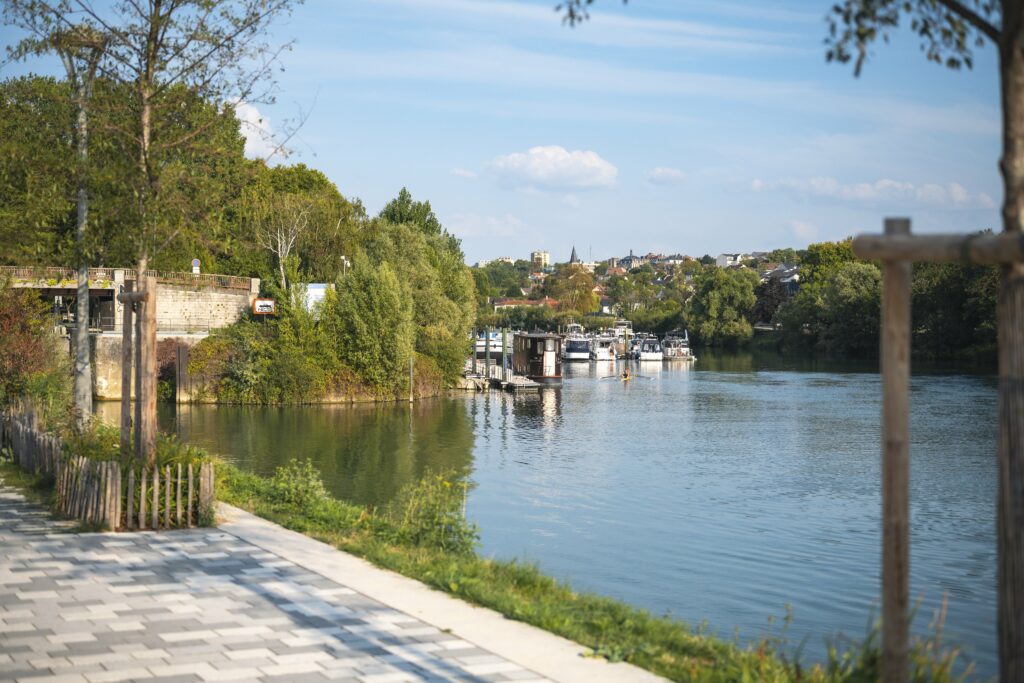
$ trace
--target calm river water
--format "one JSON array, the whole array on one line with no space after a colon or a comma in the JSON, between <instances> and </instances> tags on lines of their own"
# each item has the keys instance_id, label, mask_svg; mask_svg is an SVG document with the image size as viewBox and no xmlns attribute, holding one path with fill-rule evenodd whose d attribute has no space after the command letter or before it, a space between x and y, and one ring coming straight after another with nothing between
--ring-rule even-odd
<instances>
[{"instance_id":1,"label":"calm river water","mask_svg":"<svg viewBox=\"0 0 1024 683\"><path fill-rule=\"evenodd\" d=\"M793 620L787 635L794 648L805 638L804 659L822 659L827 638L863 636L878 604L880 383L876 367L788 359L772 354L716 356L705 351L692 367L642 364L643 377L628 383L605 379L613 367L565 364L565 386L530 396L470 395L409 405L265 408L185 406L162 416L165 429L264 475L293 457L313 458L334 494L361 503L386 503L400 487L433 469L466 471L474 485L467 513L481 528L483 553L528 560L581 589L608 595L709 628L725 637L753 638L771 631L767 620L792 608ZM946 639L962 644L984 677L995 674L995 609L996 381L993 375L924 367L912 378L912 595L923 600L914 627L925 631L945 595L949 599Z\"/></svg>"}]
</instances>

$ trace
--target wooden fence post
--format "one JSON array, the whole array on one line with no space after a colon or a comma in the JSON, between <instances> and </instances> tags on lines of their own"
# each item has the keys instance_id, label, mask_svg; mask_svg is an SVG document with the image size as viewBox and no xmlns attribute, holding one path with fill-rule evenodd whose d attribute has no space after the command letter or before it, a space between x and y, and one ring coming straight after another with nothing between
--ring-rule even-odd
<instances>
[{"instance_id":1,"label":"wooden fence post","mask_svg":"<svg viewBox=\"0 0 1024 683\"><path fill-rule=\"evenodd\" d=\"M135 479L134 468L129 467L127 482L126 507L126 513L125 528L129 530L134 528L133 516L134 510L134 497Z\"/></svg>"},{"instance_id":2,"label":"wooden fence post","mask_svg":"<svg viewBox=\"0 0 1024 683\"><path fill-rule=\"evenodd\" d=\"M152 498L151 521L151 527L155 530L159 530L159 494L160 480L158 467L154 465L152 475Z\"/></svg>"},{"instance_id":3,"label":"wooden fence post","mask_svg":"<svg viewBox=\"0 0 1024 683\"><path fill-rule=\"evenodd\" d=\"M179 529L182 525L182 465L179 461L177 465L176 492L175 498L176 500L176 524Z\"/></svg>"},{"instance_id":4,"label":"wooden fence post","mask_svg":"<svg viewBox=\"0 0 1024 683\"><path fill-rule=\"evenodd\" d=\"M187 519L187 524L190 528L193 524L193 489L194 491L193 482L193 465L190 461L188 465L188 482L187 505L186 513Z\"/></svg>"},{"instance_id":5,"label":"wooden fence post","mask_svg":"<svg viewBox=\"0 0 1024 683\"><path fill-rule=\"evenodd\" d=\"M882 322L881 336L882 422L882 682L887 683L903 683L907 680L908 668L909 524L909 404L911 263L901 260L885 260L883 268ZM910 235L910 219L885 219L885 235Z\"/></svg>"},{"instance_id":6,"label":"wooden fence post","mask_svg":"<svg viewBox=\"0 0 1024 683\"><path fill-rule=\"evenodd\" d=\"M199 500L199 523L201 524L210 520L213 514L214 486L212 462L204 462L200 465Z\"/></svg>"},{"instance_id":7,"label":"wooden fence post","mask_svg":"<svg viewBox=\"0 0 1024 683\"><path fill-rule=\"evenodd\" d=\"M140 486L139 517L138 519L140 531L146 529L147 503L147 471L144 466L142 469L141 467Z\"/></svg>"},{"instance_id":8,"label":"wooden fence post","mask_svg":"<svg viewBox=\"0 0 1024 683\"><path fill-rule=\"evenodd\" d=\"M122 320L121 389L120 438L120 450L123 460L131 454L131 429L132 425L131 412L132 372L132 319L133 315L132 308L134 304L130 301L124 299L121 303L123 311ZM132 283L124 282L124 292L130 294L132 290Z\"/></svg>"},{"instance_id":9,"label":"wooden fence post","mask_svg":"<svg viewBox=\"0 0 1024 683\"><path fill-rule=\"evenodd\" d=\"M165 528L169 529L171 526L171 508L172 510L171 499L172 490L171 481L171 469L170 465L165 465L165 476L164 480L165 486L165 511L164 518Z\"/></svg>"}]
</instances>

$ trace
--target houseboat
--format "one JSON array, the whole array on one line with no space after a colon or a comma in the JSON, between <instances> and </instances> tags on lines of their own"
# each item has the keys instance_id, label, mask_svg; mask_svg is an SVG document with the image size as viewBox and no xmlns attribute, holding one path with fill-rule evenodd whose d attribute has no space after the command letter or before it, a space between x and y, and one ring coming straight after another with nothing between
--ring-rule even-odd
<instances>
[{"instance_id":1,"label":"houseboat","mask_svg":"<svg viewBox=\"0 0 1024 683\"><path fill-rule=\"evenodd\" d=\"M561 352L562 338L557 334L537 332L538 333L517 333L514 338L512 364L514 374L524 376L533 381L544 384L558 385L562 383L561 362Z\"/></svg>"},{"instance_id":2,"label":"houseboat","mask_svg":"<svg viewBox=\"0 0 1024 683\"><path fill-rule=\"evenodd\" d=\"M683 330L681 336L676 332L669 333L666 337L662 345L662 350L663 359L667 361L695 361L696 359L689 345L688 334L688 330Z\"/></svg>"}]
</instances>

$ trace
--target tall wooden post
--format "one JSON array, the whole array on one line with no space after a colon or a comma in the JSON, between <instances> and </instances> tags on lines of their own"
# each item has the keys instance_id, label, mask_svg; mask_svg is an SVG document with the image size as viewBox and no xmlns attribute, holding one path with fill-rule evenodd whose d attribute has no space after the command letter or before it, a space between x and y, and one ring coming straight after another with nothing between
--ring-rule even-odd
<instances>
[{"instance_id":1,"label":"tall wooden post","mask_svg":"<svg viewBox=\"0 0 1024 683\"><path fill-rule=\"evenodd\" d=\"M135 324L134 337L135 341L133 350L135 371L134 378L134 453L136 462L145 465L145 460L141 435L142 413L142 386L143 370L142 359L143 321L146 291L144 282L138 273L136 279L136 288L138 295L135 311Z\"/></svg>"},{"instance_id":2,"label":"tall wooden post","mask_svg":"<svg viewBox=\"0 0 1024 683\"><path fill-rule=\"evenodd\" d=\"M490 361L491 343L490 326L485 327L485 345L484 343L485 355L484 363L485 371L485 376L489 382L490 378Z\"/></svg>"},{"instance_id":3,"label":"tall wooden post","mask_svg":"<svg viewBox=\"0 0 1024 683\"><path fill-rule=\"evenodd\" d=\"M885 260L883 268L882 324L881 330L882 424L882 682L887 683L902 683L907 680L908 666L909 526L909 405L911 264L904 260ZM885 219L884 230L886 235L910 235L910 219Z\"/></svg>"},{"instance_id":4,"label":"tall wooden post","mask_svg":"<svg viewBox=\"0 0 1024 683\"><path fill-rule=\"evenodd\" d=\"M141 360L138 374L142 377L140 394L136 400L141 408L140 425L141 457L149 468L156 464L156 455L155 446L157 426L156 421L157 346L156 339L156 330L157 286L155 277L149 275L145 280L146 299L143 305L141 332Z\"/></svg>"},{"instance_id":5,"label":"tall wooden post","mask_svg":"<svg viewBox=\"0 0 1024 683\"><path fill-rule=\"evenodd\" d=\"M133 302L126 298L121 300L122 308L121 390L120 441L120 452L123 458L127 458L131 451L131 431L132 427L131 410L132 378L133 355L132 346ZM124 294L130 295L133 288L131 282L124 282Z\"/></svg>"},{"instance_id":6,"label":"tall wooden post","mask_svg":"<svg viewBox=\"0 0 1024 683\"><path fill-rule=\"evenodd\" d=\"M502 370L501 377L503 381L509 381L507 350L508 352L508 329L504 327L502 329Z\"/></svg>"}]
</instances>

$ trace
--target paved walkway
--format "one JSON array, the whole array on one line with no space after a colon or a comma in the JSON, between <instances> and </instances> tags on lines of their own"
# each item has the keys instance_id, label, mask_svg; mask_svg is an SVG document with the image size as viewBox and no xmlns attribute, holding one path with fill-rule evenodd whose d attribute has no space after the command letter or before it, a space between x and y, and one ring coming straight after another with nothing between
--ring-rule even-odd
<instances>
[{"instance_id":1,"label":"paved walkway","mask_svg":"<svg viewBox=\"0 0 1024 683\"><path fill-rule=\"evenodd\" d=\"M224 507L225 523L219 528L156 533L74 534L16 493L0 486L0 681L58 681L100 683L106 681L359 681L366 683L417 681L466 681L474 683L505 681L661 681L636 667L583 658L581 646L460 601L236 509Z\"/></svg>"}]
</instances>

